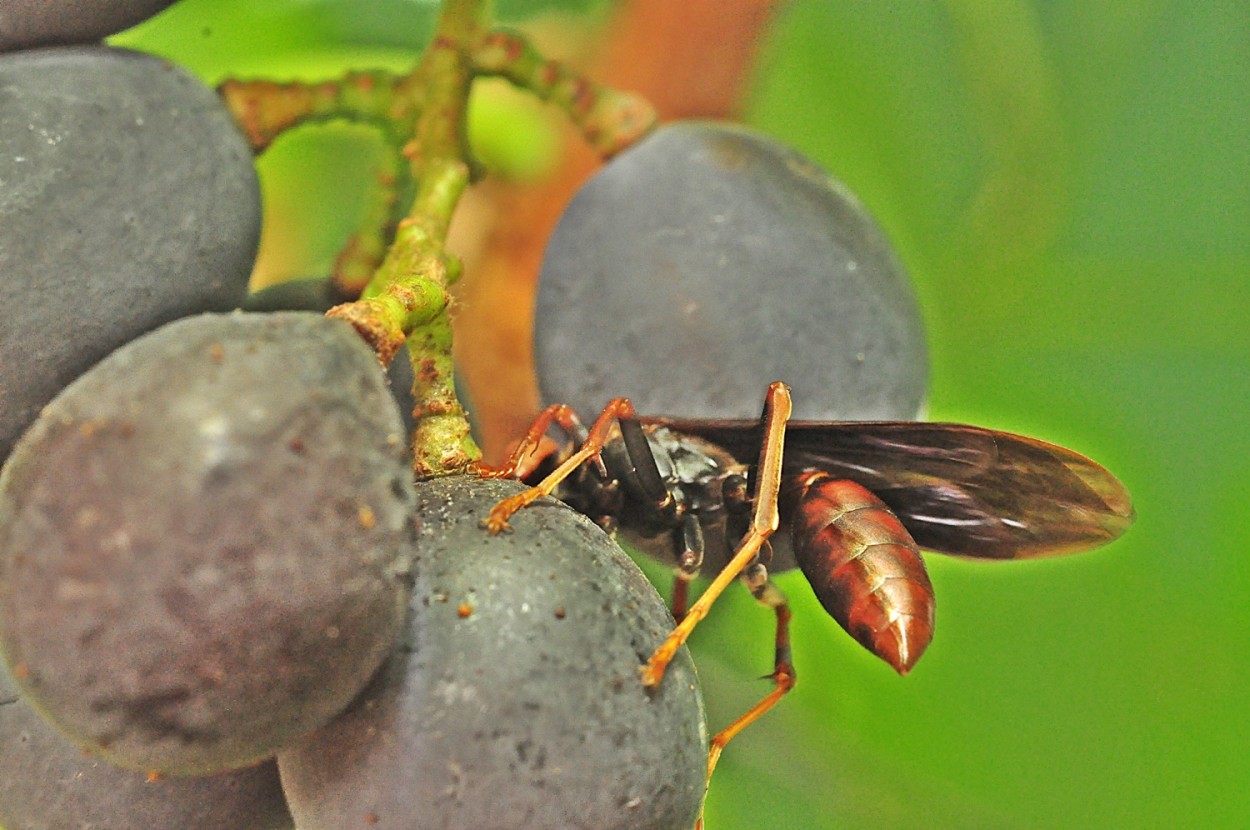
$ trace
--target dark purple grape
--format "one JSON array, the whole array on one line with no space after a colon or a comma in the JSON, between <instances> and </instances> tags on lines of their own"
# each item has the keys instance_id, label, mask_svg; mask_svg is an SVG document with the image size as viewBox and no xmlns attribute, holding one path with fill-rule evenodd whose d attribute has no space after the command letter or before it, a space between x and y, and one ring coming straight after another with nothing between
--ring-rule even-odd
<instances>
[{"instance_id":1,"label":"dark purple grape","mask_svg":"<svg viewBox=\"0 0 1250 830\"><path fill-rule=\"evenodd\" d=\"M306 311L324 313L334 306L347 300L336 289L332 280L325 278L299 278L277 283L251 293L246 298L242 306L244 310L267 313L281 311Z\"/></svg>"},{"instance_id":2,"label":"dark purple grape","mask_svg":"<svg viewBox=\"0 0 1250 830\"><path fill-rule=\"evenodd\" d=\"M545 500L515 515L512 533L493 537L478 525L496 501L518 490L517 483L450 476L419 483L420 556L406 643L346 714L280 752L279 765L291 810L301 830L341 830L345 828L473 830L691 830L705 787L707 737L697 678L688 652L683 648L656 692L645 691L637 671L674 624L664 604L639 570L597 526L562 504Z\"/></svg>"},{"instance_id":3,"label":"dark purple grape","mask_svg":"<svg viewBox=\"0 0 1250 830\"><path fill-rule=\"evenodd\" d=\"M911 286L885 235L847 188L799 154L758 133L723 123L679 122L663 127L607 164L572 200L547 246L536 303L535 356L544 400L567 403L590 417L614 396L628 395L641 413L713 417L758 417L766 384L781 379L793 387L796 419L902 419L916 417L926 396L927 361L923 327Z\"/></svg>"},{"instance_id":4,"label":"dark purple grape","mask_svg":"<svg viewBox=\"0 0 1250 830\"><path fill-rule=\"evenodd\" d=\"M39 45L89 43L124 30L155 14L171 4L172 0L0 0L0 51L28 48Z\"/></svg>"},{"instance_id":5,"label":"dark purple grape","mask_svg":"<svg viewBox=\"0 0 1250 830\"><path fill-rule=\"evenodd\" d=\"M255 830L293 830L294 824L285 805L274 761L240 770L201 778L173 778L150 782L144 774L121 769L88 755L50 726L21 695L0 659L0 825L9 830L63 830L89 827L95 830L233 830L240 827Z\"/></svg>"},{"instance_id":6,"label":"dark purple grape","mask_svg":"<svg viewBox=\"0 0 1250 830\"><path fill-rule=\"evenodd\" d=\"M237 767L271 755L286 741L328 721L361 690L399 637L407 604L414 539L412 473L405 465L401 421L374 355L346 323L307 313L249 314L240 312L179 320L121 348L73 383L46 408L0 472L0 645L30 701L78 743L123 766L172 774L198 774Z\"/></svg>"},{"instance_id":7,"label":"dark purple grape","mask_svg":"<svg viewBox=\"0 0 1250 830\"><path fill-rule=\"evenodd\" d=\"M77 47L0 55L0 365L0 462L41 409L64 386L118 346L170 320L201 312L236 308L244 297L259 234L259 196L250 150L214 93L187 73L157 58L101 47Z\"/></svg>"},{"instance_id":8,"label":"dark purple grape","mask_svg":"<svg viewBox=\"0 0 1250 830\"><path fill-rule=\"evenodd\" d=\"M345 300L335 290L331 280L324 278L300 278L272 285L250 294L244 303L244 310L267 312L285 310L298 310L323 312ZM401 350L388 365L388 378L405 426L405 434L410 436L415 428L414 410L415 402L412 392L414 379L412 365L407 352ZM458 381L458 374L456 387L459 400L469 411L470 421L473 417L470 403L466 391Z\"/></svg>"}]
</instances>

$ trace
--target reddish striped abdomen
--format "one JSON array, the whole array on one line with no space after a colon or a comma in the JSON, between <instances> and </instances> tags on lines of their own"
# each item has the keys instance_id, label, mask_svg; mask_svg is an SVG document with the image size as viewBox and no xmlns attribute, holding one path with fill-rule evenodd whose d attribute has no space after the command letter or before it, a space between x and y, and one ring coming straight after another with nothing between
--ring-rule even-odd
<instances>
[{"instance_id":1,"label":"reddish striped abdomen","mask_svg":"<svg viewBox=\"0 0 1250 830\"><path fill-rule=\"evenodd\" d=\"M825 473L811 470L786 483L785 499L788 503L794 556L823 606L857 641L905 675L926 649L933 635L935 602L932 586L916 544L894 513L874 494L852 481L834 479Z\"/></svg>"}]
</instances>

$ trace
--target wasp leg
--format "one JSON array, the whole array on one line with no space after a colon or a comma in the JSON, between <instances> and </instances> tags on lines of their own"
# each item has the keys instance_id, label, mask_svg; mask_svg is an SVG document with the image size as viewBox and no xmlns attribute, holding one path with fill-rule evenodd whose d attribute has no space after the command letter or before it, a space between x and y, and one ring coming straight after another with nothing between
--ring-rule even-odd
<instances>
[{"instance_id":1,"label":"wasp leg","mask_svg":"<svg viewBox=\"0 0 1250 830\"><path fill-rule=\"evenodd\" d=\"M702 527L696 514L691 512L679 515L677 501L659 470L653 450L639 421L629 418L622 418L618 420L627 461L629 466L625 474L630 484L647 500L655 522L660 525L674 526L673 543L676 555L677 565L670 608L676 621L680 622L686 615L690 582L698 575L704 557L704 540Z\"/></svg>"},{"instance_id":2,"label":"wasp leg","mask_svg":"<svg viewBox=\"0 0 1250 830\"><path fill-rule=\"evenodd\" d=\"M665 524L674 524L677 517L677 505L669 486L660 473L653 450L639 421L629 417L620 417L618 422L629 465L626 475L650 503L659 521Z\"/></svg>"},{"instance_id":3,"label":"wasp leg","mask_svg":"<svg viewBox=\"0 0 1250 830\"><path fill-rule=\"evenodd\" d=\"M680 623L685 617L688 609L689 586L694 576L688 575L679 569L675 571L670 603L670 610L676 623Z\"/></svg>"},{"instance_id":4,"label":"wasp leg","mask_svg":"<svg viewBox=\"0 0 1250 830\"><path fill-rule=\"evenodd\" d=\"M706 776L709 784L722 752L727 743L744 729L776 705L794 687L796 676L792 662L789 634L789 623L791 615L786 597L782 592L768 577L766 567L757 563L744 571L741 578L759 602L774 610L776 617L775 650L773 674L766 676L774 681L774 689L756 704L713 737L710 742ZM704 830L702 808L693 830Z\"/></svg>"},{"instance_id":5,"label":"wasp leg","mask_svg":"<svg viewBox=\"0 0 1250 830\"><path fill-rule=\"evenodd\" d=\"M552 404L536 416L526 434L514 447L508 458L502 465L492 466L479 461L472 466L473 474L486 478L514 478L523 479L541 464L544 459L558 451L558 447L552 446L545 436L553 423L557 425L574 440L581 444L586 438L587 430L573 410L565 404Z\"/></svg>"},{"instance_id":6,"label":"wasp leg","mask_svg":"<svg viewBox=\"0 0 1250 830\"><path fill-rule=\"evenodd\" d=\"M637 418L631 402L624 397L611 400L593 423L583 444L537 485L501 501L494 506L483 524L494 535L508 528L507 519L525 506L542 497L550 495L552 491L586 461L599 455L608 437L611 426L619 418ZM540 430L541 422L536 422L527 435L523 445L536 431L540 438L545 428ZM562 405L554 405L543 412L562 410L572 412L569 408Z\"/></svg>"},{"instance_id":7,"label":"wasp leg","mask_svg":"<svg viewBox=\"0 0 1250 830\"><path fill-rule=\"evenodd\" d=\"M744 580L751 584L752 595L762 604L772 609L776 616L775 655L773 672L768 676L774 683L774 689L750 709L714 736L710 743L707 774L710 779L725 745L740 732L776 705L794 687L796 676L792 661L789 633L789 625L791 614L785 594L764 574L757 580L753 580L749 572L744 575Z\"/></svg>"},{"instance_id":8,"label":"wasp leg","mask_svg":"<svg viewBox=\"0 0 1250 830\"><path fill-rule=\"evenodd\" d=\"M686 615L688 606L689 583L698 575L704 556L704 536L697 515L687 512L681 519L681 525L677 531L675 544L679 552L677 558L678 566L675 570L673 588L670 609L676 622L680 623Z\"/></svg>"},{"instance_id":9,"label":"wasp leg","mask_svg":"<svg viewBox=\"0 0 1250 830\"><path fill-rule=\"evenodd\" d=\"M697 576L703 562L702 531L699 527L697 558L689 539L689 534L683 530L683 537L679 543L678 566L675 570L671 604L671 610L676 622L680 623L687 613L690 582ZM727 538L743 538L748 530L753 501L750 496L746 476L732 474L725 477L722 487L722 498L727 514Z\"/></svg>"},{"instance_id":10,"label":"wasp leg","mask_svg":"<svg viewBox=\"0 0 1250 830\"><path fill-rule=\"evenodd\" d=\"M662 679L668 664L700 620L706 616L712 604L732 581L754 562L761 549L779 525L778 503L785 429L791 410L789 389L780 382L769 386L762 418L764 430L760 457L755 478L757 493L748 531L736 549L733 558L716 577L664 642L660 644L640 672L643 684L649 688L657 686Z\"/></svg>"}]
</instances>

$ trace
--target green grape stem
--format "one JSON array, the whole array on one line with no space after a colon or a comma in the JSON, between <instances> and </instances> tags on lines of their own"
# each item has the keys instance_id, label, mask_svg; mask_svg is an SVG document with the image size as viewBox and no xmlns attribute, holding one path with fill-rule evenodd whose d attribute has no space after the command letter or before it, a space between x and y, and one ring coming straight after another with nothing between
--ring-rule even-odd
<instances>
[{"instance_id":1,"label":"green grape stem","mask_svg":"<svg viewBox=\"0 0 1250 830\"><path fill-rule=\"evenodd\" d=\"M396 214L400 199L400 189L411 184L406 166L400 164L397 152L385 152L376 177L376 185L369 191L362 219L337 256L331 274L332 279L341 297L359 297L372 278L383 259L400 219Z\"/></svg>"},{"instance_id":2,"label":"green grape stem","mask_svg":"<svg viewBox=\"0 0 1250 830\"><path fill-rule=\"evenodd\" d=\"M559 62L547 59L520 33L499 28L490 32L479 41L471 56L475 74L502 77L519 87L530 91L542 100L558 106L580 131L589 145L605 158L609 158L637 142L657 126L657 114L649 102L641 96L595 83Z\"/></svg>"},{"instance_id":3,"label":"green grape stem","mask_svg":"<svg viewBox=\"0 0 1250 830\"><path fill-rule=\"evenodd\" d=\"M461 263L445 246L452 215L474 172L465 124L470 90L475 77L500 76L562 109L596 151L608 158L651 132L657 121L654 109L641 97L596 84L561 64L547 60L519 33L490 29L491 0L445 0L433 40L412 72L402 77L385 72L354 72L335 82L312 84L229 80L218 87L221 96L256 152L264 151L282 132L309 122L342 119L374 125L406 161L383 170L358 230L350 237L336 261L333 278L340 292L360 299L333 307L326 315L348 321L386 365L406 343L414 371L415 429L412 437L414 469L419 478L461 472L481 456L455 392L451 352L450 287L461 274ZM411 203L396 222L400 193L412 193Z\"/></svg>"},{"instance_id":4,"label":"green grape stem","mask_svg":"<svg viewBox=\"0 0 1250 830\"><path fill-rule=\"evenodd\" d=\"M408 352L413 364L413 396L417 403L413 414L419 426L424 452L420 473L433 476L439 470L463 470L466 464L481 456L464 426L464 411L456 393L451 352L452 334L450 315L441 314L411 333L407 341Z\"/></svg>"},{"instance_id":5,"label":"green grape stem","mask_svg":"<svg viewBox=\"0 0 1250 830\"><path fill-rule=\"evenodd\" d=\"M403 79L388 72L378 70L351 73L337 80L311 84L299 82L280 83L263 80L227 80L218 86L218 92L255 153L263 152L281 134L304 123L341 119L371 124L388 134L400 135L415 122L416 112L413 101L400 94Z\"/></svg>"},{"instance_id":6,"label":"green grape stem","mask_svg":"<svg viewBox=\"0 0 1250 830\"><path fill-rule=\"evenodd\" d=\"M400 191L411 190L410 172L394 158L406 137L412 134L421 105L420 96L411 94L406 78L382 71L354 72L334 82L315 83L226 80L217 90L255 153L264 152L280 134L304 124L335 120L367 124L377 129L390 149L371 191L361 221L336 258L331 276L341 297L358 297L377 269L392 238L398 218L395 213Z\"/></svg>"},{"instance_id":7,"label":"green grape stem","mask_svg":"<svg viewBox=\"0 0 1250 830\"><path fill-rule=\"evenodd\" d=\"M350 321L386 364L410 336L413 342L408 351L413 364L416 425L412 437L414 471L421 478L461 471L481 456L471 436L467 414L454 392L448 288L462 272L459 261L444 248L453 211L469 182L470 171L466 127L468 101L473 75L467 55L469 45L479 40L489 14L488 0L448 0L443 7L435 37L414 72L396 87L402 97L421 101L420 112L404 151L417 192L405 218L399 222L387 254L358 301L333 308L327 314Z\"/></svg>"}]
</instances>

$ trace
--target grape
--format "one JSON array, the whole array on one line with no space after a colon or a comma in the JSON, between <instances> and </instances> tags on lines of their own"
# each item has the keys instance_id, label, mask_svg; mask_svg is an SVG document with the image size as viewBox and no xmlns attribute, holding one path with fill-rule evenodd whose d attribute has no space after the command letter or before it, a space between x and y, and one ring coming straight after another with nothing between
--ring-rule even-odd
<instances>
[{"instance_id":1,"label":"grape","mask_svg":"<svg viewBox=\"0 0 1250 830\"><path fill-rule=\"evenodd\" d=\"M323 312L344 300L335 290L331 280L324 278L301 278L274 284L251 294L244 302L244 309L255 311L301 310ZM388 377L391 389L404 421L405 435L411 435L416 426L414 416L415 400L412 393L414 379L411 361L406 351L400 351L388 365ZM457 375L457 397L467 409L472 420L472 412L466 392L459 383Z\"/></svg>"},{"instance_id":2,"label":"grape","mask_svg":"<svg viewBox=\"0 0 1250 830\"><path fill-rule=\"evenodd\" d=\"M492 537L478 525L496 501L518 490L516 482L450 477L418 483L420 554L406 642L347 713L281 751L278 762L291 810L301 830L440 828L444 830L523 830L582 828L601 830L690 830L705 787L707 740L697 680L688 652L683 648L655 693L646 692L636 672L674 624L662 601L637 568L597 526L562 504L543 500L513 517L513 533Z\"/></svg>"},{"instance_id":3,"label":"grape","mask_svg":"<svg viewBox=\"0 0 1250 830\"><path fill-rule=\"evenodd\" d=\"M285 281L265 288L249 295L244 304L244 309L269 312L284 310L296 310L322 312L345 300L336 293L332 280L324 278L305 278ZM411 435L415 427L414 412L415 402L412 394L413 376L411 362L407 357L406 351L400 351L388 365L388 380L403 420L405 435Z\"/></svg>"},{"instance_id":4,"label":"grape","mask_svg":"<svg viewBox=\"0 0 1250 830\"><path fill-rule=\"evenodd\" d=\"M758 417L766 384L781 379L793 387L796 417L821 420L915 418L926 394L927 360L921 319L909 282L883 233L844 186L797 153L745 128L713 123L681 122L663 127L607 164L572 200L550 239L543 264L536 304L535 357L543 398L593 415L617 394L630 397L640 413L712 417Z\"/></svg>"},{"instance_id":5,"label":"grape","mask_svg":"<svg viewBox=\"0 0 1250 830\"><path fill-rule=\"evenodd\" d=\"M332 280L325 278L299 278L274 284L249 294L243 304L243 310L261 312L294 311L306 311L322 313L345 300L336 290Z\"/></svg>"},{"instance_id":6,"label":"grape","mask_svg":"<svg viewBox=\"0 0 1250 830\"><path fill-rule=\"evenodd\" d=\"M0 0L0 52L46 44L88 43L129 28L170 5L171 0L51 0Z\"/></svg>"},{"instance_id":7,"label":"grape","mask_svg":"<svg viewBox=\"0 0 1250 830\"><path fill-rule=\"evenodd\" d=\"M271 755L283 742L330 719L362 689L400 634L410 586L413 490L405 463L399 416L374 355L347 324L309 313L247 314L239 312L178 320L118 350L64 390L20 441L0 475L0 644L28 698L77 743L124 766L173 774L198 774L240 766Z\"/></svg>"},{"instance_id":8,"label":"grape","mask_svg":"<svg viewBox=\"0 0 1250 830\"><path fill-rule=\"evenodd\" d=\"M139 826L148 830L226 830L245 827L254 830L289 830L295 826L286 808L274 762L216 776L148 781L144 774L123 770L88 756L44 721L30 704L19 697L16 685L0 660L0 825L9 830L59 830L88 827L98 830L128 830Z\"/></svg>"},{"instance_id":9,"label":"grape","mask_svg":"<svg viewBox=\"0 0 1250 830\"><path fill-rule=\"evenodd\" d=\"M234 309L243 299L257 244L260 212L257 184L249 149L214 94L187 73L153 57L98 47L46 49L0 56L0 285L5 295L0 307L0 462L43 406L68 383L115 348L168 321L199 312Z\"/></svg>"}]
</instances>

